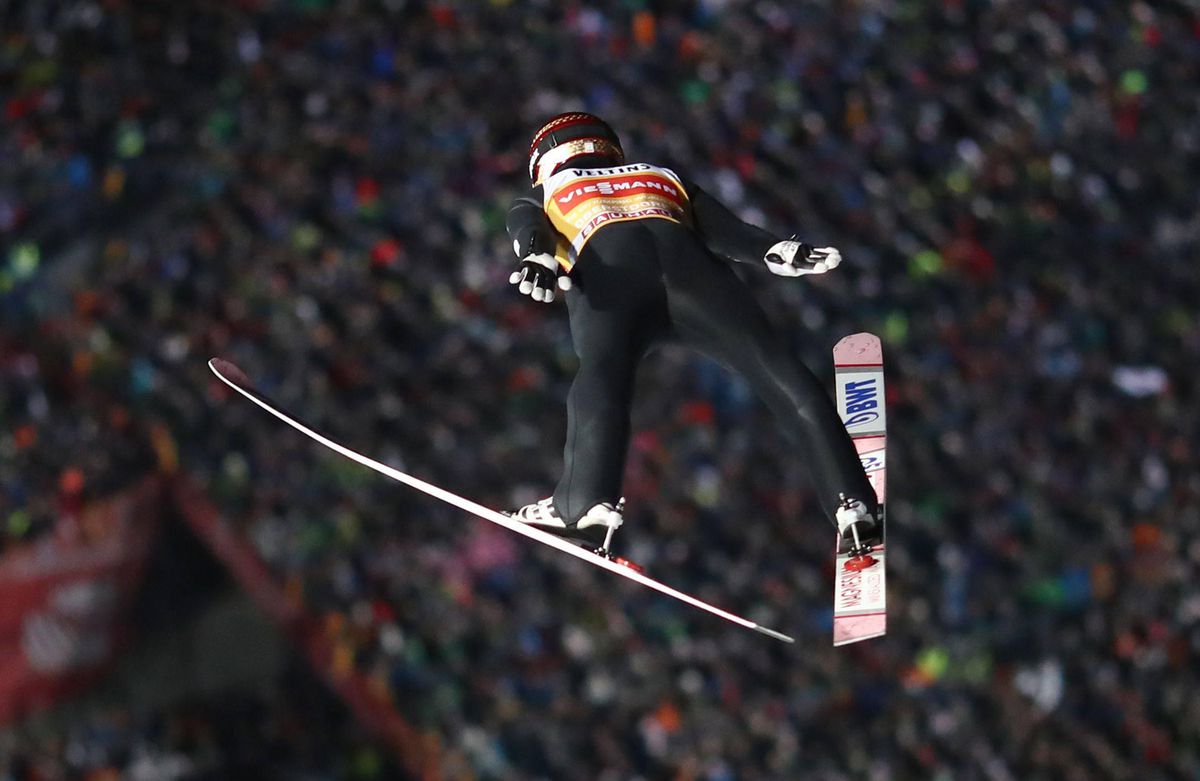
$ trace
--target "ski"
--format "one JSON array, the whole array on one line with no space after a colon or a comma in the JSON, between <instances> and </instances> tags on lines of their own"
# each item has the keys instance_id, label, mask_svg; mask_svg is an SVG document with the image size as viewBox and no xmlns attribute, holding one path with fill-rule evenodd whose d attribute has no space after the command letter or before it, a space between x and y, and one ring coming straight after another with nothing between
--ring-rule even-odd
<instances>
[{"instance_id":1,"label":"ski","mask_svg":"<svg viewBox=\"0 0 1200 781\"><path fill-rule=\"evenodd\" d=\"M837 407L843 422L851 436L879 503L881 524L885 523L886 473L886 416L881 342L877 336L866 332L843 337L833 349ZM863 554L848 553L835 555L834 625L833 634L834 645L838 646L884 635L886 631L886 529L884 524L884 543Z\"/></svg>"},{"instance_id":2,"label":"ski","mask_svg":"<svg viewBox=\"0 0 1200 781\"><path fill-rule=\"evenodd\" d=\"M292 416L256 388L247 375L231 363L219 358L213 358L207 364L218 378L235 391L283 422L341 455L384 475L483 519L623 577L740 626L788 643L795 643L793 638L745 618L726 611L644 575L639 567L625 560L591 551L559 537L519 522L496 510L484 506L370 458L340 444Z\"/></svg>"}]
</instances>

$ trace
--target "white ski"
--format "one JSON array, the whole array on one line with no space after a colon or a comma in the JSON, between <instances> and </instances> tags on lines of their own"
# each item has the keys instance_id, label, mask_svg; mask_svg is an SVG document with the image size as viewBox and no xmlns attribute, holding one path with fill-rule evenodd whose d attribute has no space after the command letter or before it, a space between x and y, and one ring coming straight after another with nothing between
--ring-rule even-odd
<instances>
[{"instance_id":1,"label":"white ski","mask_svg":"<svg viewBox=\"0 0 1200 781\"><path fill-rule=\"evenodd\" d=\"M877 336L867 333L859 333L842 338L833 349L837 407L843 422L851 436L879 503L881 524L885 522L886 473L886 417L881 343ZM837 554L835 564L834 622L834 645L838 646L884 635L886 631L886 559L885 544L880 544L864 555ZM886 525L883 538L886 544Z\"/></svg>"},{"instance_id":2,"label":"white ski","mask_svg":"<svg viewBox=\"0 0 1200 781\"><path fill-rule=\"evenodd\" d=\"M287 413L254 387L248 376L231 363L215 357L207 365L228 386L277 418L336 452L373 470L486 520L655 590L743 627L792 644L794 638L723 610L644 575L635 565L622 559L608 558L561 538L519 522L500 512L479 504L407 474L354 451L321 434Z\"/></svg>"}]
</instances>

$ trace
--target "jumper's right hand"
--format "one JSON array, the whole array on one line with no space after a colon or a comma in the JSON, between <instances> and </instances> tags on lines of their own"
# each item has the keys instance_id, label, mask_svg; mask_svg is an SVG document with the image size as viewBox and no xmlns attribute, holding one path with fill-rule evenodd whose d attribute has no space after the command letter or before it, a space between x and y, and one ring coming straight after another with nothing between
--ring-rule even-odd
<instances>
[{"instance_id":1,"label":"jumper's right hand","mask_svg":"<svg viewBox=\"0 0 1200 781\"><path fill-rule=\"evenodd\" d=\"M776 275L794 277L810 274L822 274L837 267L841 261L840 251L833 247L815 248L806 243L789 240L778 242L769 249L764 260L770 271Z\"/></svg>"},{"instance_id":2,"label":"jumper's right hand","mask_svg":"<svg viewBox=\"0 0 1200 781\"><path fill-rule=\"evenodd\" d=\"M571 281L567 276L558 277L558 263L554 257L546 253L537 253L526 256L510 276L509 282L518 286L519 293L528 295L535 301L550 303L554 300L556 286L564 291L570 289Z\"/></svg>"}]
</instances>

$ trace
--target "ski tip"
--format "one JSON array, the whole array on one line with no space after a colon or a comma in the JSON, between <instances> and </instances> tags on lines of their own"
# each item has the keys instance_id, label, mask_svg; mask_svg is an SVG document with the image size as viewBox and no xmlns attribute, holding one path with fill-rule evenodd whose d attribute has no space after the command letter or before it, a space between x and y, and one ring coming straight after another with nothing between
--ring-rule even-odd
<instances>
[{"instance_id":1,"label":"ski tip","mask_svg":"<svg viewBox=\"0 0 1200 781\"><path fill-rule=\"evenodd\" d=\"M752 628L756 631L778 640L788 643L794 644L795 642L794 638L763 626L755 624Z\"/></svg>"},{"instance_id":2,"label":"ski tip","mask_svg":"<svg viewBox=\"0 0 1200 781\"><path fill-rule=\"evenodd\" d=\"M214 357L209 360L208 365L213 372L223 379L236 385L248 388L253 386L248 376L232 363L219 357Z\"/></svg>"},{"instance_id":3,"label":"ski tip","mask_svg":"<svg viewBox=\"0 0 1200 781\"><path fill-rule=\"evenodd\" d=\"M882 346L880 337L867 331L848 335L839 340L833 350L836 363L877 363L882 362Z\"/></svg>"}]
</instances>

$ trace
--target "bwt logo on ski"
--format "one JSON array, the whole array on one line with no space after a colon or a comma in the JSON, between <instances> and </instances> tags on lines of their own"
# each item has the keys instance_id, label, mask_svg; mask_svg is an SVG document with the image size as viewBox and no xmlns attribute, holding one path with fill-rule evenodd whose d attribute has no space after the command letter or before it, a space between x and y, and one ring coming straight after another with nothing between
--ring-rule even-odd
<instances>
[{"instance_id":1,"label":"bwt logo on ski","mask_svg":"<svg viewBox=\"0 0 1200 781\"><path fill-rule=\"evenodd\" d=\"M847 427L857 426L872 422L879 418L879 411L878 390L875 377L871 379L847 383L845 387L846 411L850 417L844 422Z\"/></svg>"}]
</instances>

